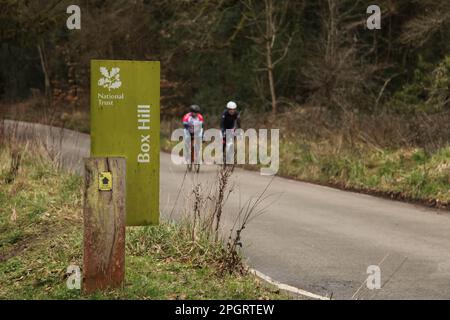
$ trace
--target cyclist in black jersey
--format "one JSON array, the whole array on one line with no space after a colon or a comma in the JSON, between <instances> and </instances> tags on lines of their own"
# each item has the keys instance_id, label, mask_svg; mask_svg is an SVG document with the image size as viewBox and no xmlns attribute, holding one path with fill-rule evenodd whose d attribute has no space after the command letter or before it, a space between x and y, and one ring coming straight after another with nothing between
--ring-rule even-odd
<instances>
[{"instance_id":1,"label":"cyclist in black jersey","mask_svg":"<svg viewBox=\"0 0 450 320\"><path fill-rule=\"evenodd\" d=\"M227 103L227 107L225 111L223 113L221 119L220 126L221 130L224 135L227 129L236 129L240 128L240 114L238 110L237 111L237 106L235 102L231 101Z\"/></svg>"},{"instance_id":2,"label":"cyclist in black jersey","mask_svg":"<svg viewBox=\"0 0 450 320\"><path fill-rule=\"evenodd\" d=\"M226 109L223 113L221 118L220 125L221 130L223 139L223 143L224 163L228 162L227 159L226 153L232 151L229 149L234 147L235 130L240 128L240 114L237 108L237 104L232 101L227 103ZM232 132L233 136L231 140L228 141L229 143L227 144L227 138L226 140L227 133L229 133Z\"/></svg>"}]
</instances>

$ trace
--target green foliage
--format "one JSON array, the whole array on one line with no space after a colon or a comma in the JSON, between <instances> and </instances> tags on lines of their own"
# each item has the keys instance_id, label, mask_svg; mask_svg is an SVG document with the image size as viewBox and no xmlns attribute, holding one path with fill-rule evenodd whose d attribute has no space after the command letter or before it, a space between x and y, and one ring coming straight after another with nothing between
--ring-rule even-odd
<instances>
[{"instance_id":1,"label":"green foliage","mask_svg":"<svg viewBox=\"0 0 450 320\"><path fill-rule=\"evenodd\" d=\"M392 180L395 174L401 167L400 163L390 160L386 160L388 161L383 162L381 166L378 168L377 172L378 176L379 176L392 182Z\"/></svg>"},{"instance_id":2,"label":"green foliage","mask_svg":"<svg viewBox=\"0 0 450 320\"><path fill-rule=\"evenodd\" d=\"M424 164L426 163L429 157L428 156L423 149L419 149L412 155L412 159L419 165Z\"/></svg>"},{"instance_id":3,"label":"green foliage","mask_svg":"<svg viewBox=\"0 0 450 320\"><path fill-rule=\"evenodd\" d=\"M64 203L77 201L79 200L77 195L81 193L82 179L80 176L73 174L64 174L60 192L61 200Z\"/></svg>"},{"instance_id":4,"label":"green foliage","mask_svg":"<svg viewBox=\"0 0 450 320\"><path fill-rule=\"evenodd\" d=\"M5 247L8 245L13 245L23 238L23 235L21 231L19 230L8 230L2 237L0 240L0 249L1 247Z\"/></svg>"},{"instance_id":5,"label":"green foliage","mask_svg":"<svg viewBox=\"0 0 450 320\"><path fill-rule=\"evenodd\" d=\"M450 105L450 96L449 92L450 84L450 56L446 56L444 60L437 65L424 62L421 57L416 69L412 81L406 84L398 91L394 95L390 105L392 109L398 112L408 113L415 112L427 112L429 113L441 111Z\"/></svg>"}]
</instances>

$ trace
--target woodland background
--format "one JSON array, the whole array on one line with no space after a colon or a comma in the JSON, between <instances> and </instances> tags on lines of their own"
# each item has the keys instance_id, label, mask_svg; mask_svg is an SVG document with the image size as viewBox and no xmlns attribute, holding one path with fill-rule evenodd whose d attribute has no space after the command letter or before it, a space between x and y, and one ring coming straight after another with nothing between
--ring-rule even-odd
<instances>
[{"instance_id":1,"label":"woodland background","mask_svg":"<svg viewBox=\"0 0 450 320\"><path fill-rule=\"evenodd\" d=\"M53 123L89 132L89 60L97 59L161 60L161 112L165 133L178 126L182 115L191 103L200 105L210 127L218 127L217 118L228 100L235 100L242 111L244 127L280 128L282 141L282 168L280 174L302 179L354 188L406 194L408 198L450 199L448 190L450 173L448 161L450 132L450 2L446 0L376 0L382 11L382 30L368 30L366 26L367 8L374 1L356 0L262 0L164 1L160 0L124 1L78 1L81 11L81 30L67 30L66 25L66 9L72 1L28 1L0 0L0 103L3 116Z\"/></svg>"}]
</instances>

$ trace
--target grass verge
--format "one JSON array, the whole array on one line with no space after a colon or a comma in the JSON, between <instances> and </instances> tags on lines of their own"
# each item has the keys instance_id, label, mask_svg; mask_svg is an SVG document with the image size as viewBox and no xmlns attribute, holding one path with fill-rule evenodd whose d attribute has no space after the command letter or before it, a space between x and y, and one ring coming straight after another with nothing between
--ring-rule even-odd
<instances>
[{"instance_id":1,"label":"grass verge","mask_svg":"<svg viewBox=\"0 0 450 320\"><path fill-rule=\"evenodd\" d=\"M334 186L345 189L363 192L376 195L387 196L394 199L418 202L435 207L444 208L450 208L450 147L443 147L429 154L420 148L402 148L394 150L350 149L336 149L336 147L326 143L297 143L290 141L284 141L281 146L280 175L296 179Z\"/></svg>"},{"instance_id":2,"label":"grass verge","mask_svg":"<svg viewBox=\"0 0 450 320\"><path fill-rule=\"evenodd\" d=\"M85 296L78 290L68 290L66 285L67 277L66 271L69 264L82 266L82 200L81 195L82 181L79 176L58 172L49 160L30 151L25 151L18 174L12 183L6 183L4 178L10 162L7 147L0 150L0 299L282 299L288 297L266 285L247 272L237 272L225 273L219 272L218 259L224 250L221 244L210 242L207 238L197 237L195 241L191 240L188 230L183 224L172 224L166 223L153 227L139 227L127 228L126 257L126 278L124 288Z\"/></svg>"}]
</instances>

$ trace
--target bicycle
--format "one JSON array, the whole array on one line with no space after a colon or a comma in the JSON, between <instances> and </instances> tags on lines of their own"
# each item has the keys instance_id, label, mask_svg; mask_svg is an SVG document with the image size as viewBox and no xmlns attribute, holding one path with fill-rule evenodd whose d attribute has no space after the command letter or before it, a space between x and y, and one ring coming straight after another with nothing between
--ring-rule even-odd
<instances>
[{"instance_id":1,"label":"bicycle","mask_svg":"<svg viewBox=\"0 0 450 320\"><path fill-rule=\"evenodd\" d=\"M195 156L197 152L196 153L195 146L195 142L194 135L191 135L191 144L190 142L191 147L190 158L190 162L187 163L187 169L190 173L193 169L195 173L199 173L200 169L200 163L195 163L196 158Z\"/></svg>"}]
</instances>

